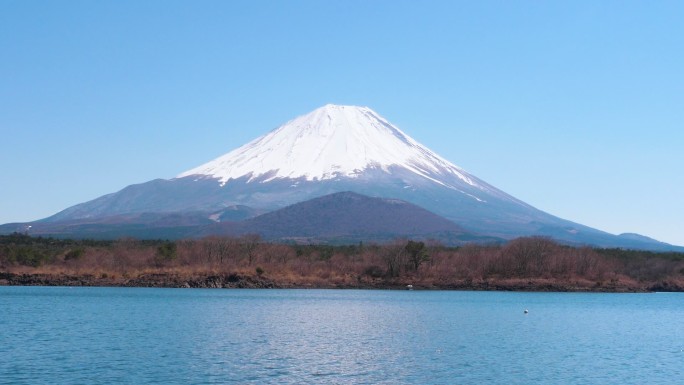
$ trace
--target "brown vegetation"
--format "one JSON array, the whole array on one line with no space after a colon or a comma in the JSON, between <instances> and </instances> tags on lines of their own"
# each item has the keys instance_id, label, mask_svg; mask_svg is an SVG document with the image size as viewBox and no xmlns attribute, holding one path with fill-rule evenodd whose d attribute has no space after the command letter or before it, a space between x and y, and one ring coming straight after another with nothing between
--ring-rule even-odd
<instances>
[{"instance_id":1,"label":"brown vegetation","mask_svg":"<svg viewBox=\"0 0 684 385\"><path fill-rule=\"evenodd\" d=\"M3 238L0 249L0 284L151 286L184 287L290 287L401 288L409 284L417 288L502 290L609 291L684 290L684 255L675 253L662 254L614 249L607 250L564 246L546 238L520 238L503 245L469 245L457 248L450 248L435 244L402 240L382 245L327 246L323 245L290 245L261 242L258 236L250 235L237 238L217 237L172 242L123 239L113 242L96 242L62 241L14 235Z\"/></svg>"}]
</instances>

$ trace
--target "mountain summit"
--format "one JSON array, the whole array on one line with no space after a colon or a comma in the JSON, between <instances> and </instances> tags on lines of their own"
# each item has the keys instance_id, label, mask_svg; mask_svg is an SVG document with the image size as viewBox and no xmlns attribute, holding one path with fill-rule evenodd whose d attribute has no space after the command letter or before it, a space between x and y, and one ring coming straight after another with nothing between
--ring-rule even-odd
<instances>
[{"instance_id":1,"label":"mountain summit","mask_svg":"<svg viewBox=\"0 0 684 385\"><path fill-rule=\"evenodd\" d=\"M422 145L368 107L334 105L329 104L296 118L268 133L212 161L182 173L177 177L202 176L216 179L223 185L232 180L247 178L247 182L257 181L263 183L281 179L312 181L338 180L342 178L358 178L371 171L377 171L388 175L400 173L418 176L425 180L465 194L477 201L483 201L489 193L514 201L511 197L466 172ZM472 191L464 191L463 186ZM482 194L469 194L478 191Z\"/></svg>"},{"instance_id":2,"label":"mountain summit","mask_svg":"<svg viewBox=\"0 0 684 385\"><path fill-rule=\"evenodd\" d=\"M641 238L616 236L553 216L537 209L505 193L432 152L368 107L343 106L329 104L288 122L266 134L205 164L182 173L170 180L158 179L124 188L120 191L68 208L50 217L32 224L32 232L42 229L63 229L65 234L84 225L101 226L114 223L136 224L132 237L157 224L173 225L180 229L176 236L194 226L207 226L235 218L245 219L252 215L265 214L256 224L272 217L266 214L299 203L341 192L351 192L369 197L401 200L425 209L456 224L463 232L485 237L509 239L521 236L547 236L571 244L587 244L611 247L667 249L669 245ZM317 203L297 207L321 207ZM17 225L4 225L14 231Z\"/></svg>"},{"instance_id":3,"label":"mountain summit","mask_svg":"<svg viewBox=\"0 0 684 385\"><path fill-rule=\"evenodd\" d=\"M437 155L407 135L368 107L346 106L329 104L290 121L267 134L210 162L180 174L178 178L193 175L203 175L216 178L225 184L229 180L247 176L253 179L266 176L265 182L278 178L303 178L308 181L334 179L338 177L355 178L370 168L388 172L393 167L401 167L436 183L444 184L441 180L445 174L453 176L472 186L478 186L477 180L458 167Z\"/></svg>"}]
</instances>

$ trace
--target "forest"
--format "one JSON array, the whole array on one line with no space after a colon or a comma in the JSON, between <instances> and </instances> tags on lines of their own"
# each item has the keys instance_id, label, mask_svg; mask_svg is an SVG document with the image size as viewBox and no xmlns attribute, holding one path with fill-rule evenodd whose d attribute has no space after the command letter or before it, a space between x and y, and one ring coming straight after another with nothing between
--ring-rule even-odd
<instances>
[{"instance_id":1,"label":"forest","mask_svg":"<svg viewBox=\"0 0 684 385\"><path fill-rule=\"evenodd\" d=\"M684 291L684 253L660 253L645 251L566 246L544 237L519 238L502 245L469 244L461 247L447 247L435 242L398 239L386 244L324 245L307 245L264 242L256 234L237 237L210 237L175 241L124 239L112 241L77 240L34 237L17 233L0 237L0 285L48 285L261 288L366 288L403 289L410 285L416 289L574 291Z\"/></svg>"}]
</instances>

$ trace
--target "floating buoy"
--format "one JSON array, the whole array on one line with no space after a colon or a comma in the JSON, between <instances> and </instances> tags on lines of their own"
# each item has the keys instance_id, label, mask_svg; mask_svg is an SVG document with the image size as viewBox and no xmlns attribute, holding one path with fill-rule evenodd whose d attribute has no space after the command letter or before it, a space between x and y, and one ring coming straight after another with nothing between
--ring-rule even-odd
<instances>
[{"instance_id":1,"label":"floating buoy","mask_svg":"<svg viewBox=\"0 0 684 385\"><path fill-rule=\"evenodd\" d=\"M413 290L413 285L410 284L406 286L407 290Z\"/></svg>"},{"instance_id":2,"label":"floating buoy","mask_svg":"<svg viewBox=\"0 0 684 385\"><path fill-rule=\"evenodd\" d=\"M526 308L524 311L524 314L528 314L528 310Z\"/></svg>"}]
</instances>

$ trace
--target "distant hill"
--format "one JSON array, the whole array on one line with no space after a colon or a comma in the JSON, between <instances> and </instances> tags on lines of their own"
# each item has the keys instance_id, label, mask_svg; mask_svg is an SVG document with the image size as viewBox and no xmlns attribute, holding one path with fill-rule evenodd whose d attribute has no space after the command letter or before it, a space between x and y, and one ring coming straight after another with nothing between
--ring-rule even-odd
<instances>
[{"instance_id":1,"label":"distant hill","mask_svg":"<svg viewBox=\"0 0 684 385\"><path fill-rule=\"evenodd\" d=\"M388 240L400 237L423 239L431 238L443 240L450 243L474 240L496 240L495 238L481 237L466 231L455 223L417 206L401 200L381 198L374 198L351 192L340 192L313 199L255 217L242 222L218 223L205 227L195 235L209 235L214 234L235 235L256 233L269 240L333 241Z\"/></svg>"},{"instance_id":2,"label":"distant hill","mask_svg":"<svg viewBox=\"0 0 684 385\"><path fill-rule=\"evenodd\" d=\"M238 236L248 234L259 234L263 239L272 240L312 243L355 243L361 241L387 241L399 238L424 239L435 239L451 245L472 241L481 242L499 242L504 240L498 238L479 235L465 230L453 222L415 205L398 199L374 198L351 192L340 192L316 198L257 216L258 211L245 206L232 206L210 215L202 212L186 213L150 213L119 215L109 217L53 222L35 222L29 226L22 224L8 224L2 226L3 232L25 232L36 235L73 238L113 239L131 236L142 238L165 238L174 239L215 235Z\"/></svg>"}]
</instances>

